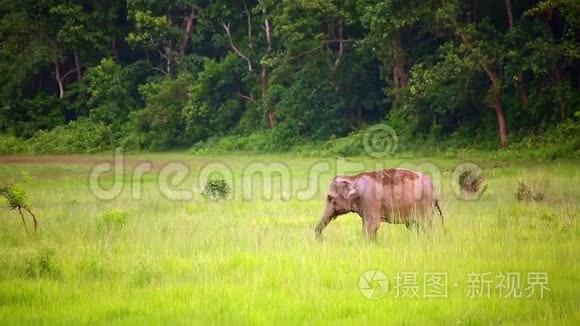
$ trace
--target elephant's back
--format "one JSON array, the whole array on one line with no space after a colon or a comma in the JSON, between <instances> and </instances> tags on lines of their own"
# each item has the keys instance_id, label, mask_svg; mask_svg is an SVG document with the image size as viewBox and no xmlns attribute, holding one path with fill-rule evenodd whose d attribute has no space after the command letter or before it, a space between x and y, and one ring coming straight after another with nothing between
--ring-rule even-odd
<instances>
[{"instance_id":1,"label":"elephant's back","mask_svg":"<svg viewBox=\"0 0 580 326\"><path fill-rule=\"evenodd\" d=\"M387 173L394 176L392 180L383 184L384 189L384 193L382 209L383 220L392 223L405 223L419 216L426 216L432 209L434 199L433 184L430 177L419 172L405 169L387 169Z\"/></svg>"}]
</instances>

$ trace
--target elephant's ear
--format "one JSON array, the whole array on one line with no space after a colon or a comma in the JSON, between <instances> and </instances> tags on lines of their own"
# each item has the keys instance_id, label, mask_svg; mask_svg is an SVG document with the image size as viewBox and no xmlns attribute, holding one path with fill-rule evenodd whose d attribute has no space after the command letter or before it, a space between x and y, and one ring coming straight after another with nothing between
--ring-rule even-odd
<instances>
[{"instance_id":1,"label":"elephant's ear","mask_svg":"<svg viewBox=\"0 0 580 326\"><path fill-rule=\"evenodd\" d=\"M358 193L356 187L355 182L347 178L342 177L338 177L336 180L338 193L344 198L349 201L354 199L358 197Z\"/></svg>"}]
</instances>

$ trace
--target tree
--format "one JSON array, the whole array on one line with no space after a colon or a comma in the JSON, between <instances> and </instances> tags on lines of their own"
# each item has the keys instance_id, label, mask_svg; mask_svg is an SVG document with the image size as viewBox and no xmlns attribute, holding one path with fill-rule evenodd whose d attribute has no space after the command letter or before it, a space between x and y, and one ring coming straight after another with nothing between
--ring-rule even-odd
<instances>
[{"instance_id":1,"label":"tree","mask_svg":"<svg viewBox=\"0 0 580 326\"><path fill-rule=\"evenodd\" d=\"M408 44L414 33L424 33L419 31L434 27L428 25L435 7L433 1L407 1L393 0L378 2L359 0L357 3L361 12L360 19L368 33L365 38L366 46L377 54L382 63L385 74L391 70L393 92L397 97L407 85L409 68L413 63L408 56L407 48L416 47L416 44Z\"/></svg>"},{"instance_id":2,"label":"tree","mask_svg":"<svg viewBox=\"0 0 580 326\"><path fill-rule=\"evenodd\" d=\"M25 229L28 233L28 228L22 211L24 210L26 212L32 217L34 226L33 231L36 232L38 225L37 219L36 217L30 208L28 202L28 197L26 193L22 187L16 184L10 184L6 185L0 185L0 197L4 197L8 205L9 209L18 211Z\"/></svg>"},{"instance_id":3,"label":"tree","mask_svg":"<svg viewBox=\"0 0 580 326\"><path fill-rule=\"evenodd\" d=\"M527 94L526 83L524 75L522 72L519 72L515 81L518 88L521 103L524 107L528 106L529 99ZM511 0L505 0L506 11L508 18L508 24L510 32L514 32L515 27L514 22Z\"/></svg>"},{"instance_id":4,"label":"tree","mask_svg":"<svg viewBox=\"0 0 580 326\"><path fill-rule=\"evenodd\" d=\"M493 26L486 21L479 25L472 23L463 24L457 19L458 13L459 15L457 2L450 2L443 1L443 6L438 12L438 17L443 24L452 30L459 39L461 43L460 48L466 56L470 56L485 74L491 83L490 92L492 96L493 105L496 115L500 143L502 147L506 147L508 143L506 122L502 100L502 82L500 74L498 72L499 67L498 62L502 55L503 51L497 37L493 38L484 38L482 31L488 31L495 32Z\"/></svg>"},{"instance_id":5,"label":"tree","mask_svg":"<svg viewBox=\"0 0 580 326\"><path fill-rule=\"evenodd\" d=\"M172 68L175 63L179 64L181 60L185 55L191 40L191 35L196 26L201 8L195 0L167 1L152 2L143 0L128 0L129 15L135 26L135 31L128 34L127 39L130 45L143 47L147 53L150 51L156 51L158 55L165 63L165 70L156 68L168 75L172 75Z\"/></svg>"},{"instance_id":6,"label":"tree","mask_svg":"<svg viewBox=\"0 0 580 326\"><path fill-rule=\"evenodd\" d=\"M448 144L489 148L508 145L514 142L576 122L580 98L579 5L573 0L438 1L302 0L285 1L261 0L226 1L222 0L110 0L64 1L0 0L0 133L57 144L67 134L80 139L90 139L90 125L113 131L107 143L154 149L187 146L228 135L240 135L257 138L272 136L279 149L304 141L321 141L349 134L385 118L409 144L409 149L428 144ZM76 147L57 146L59 151ZM86 127L86 137L78 135Z\"/></svg>"},{"instance_id":7,"label":"tree","mask_svg":"<svg viewBox=\"0 0 580 326\"><path fill-rule=\"evenodd\" d=\"M222 22L220 23L224 30L230 47L233 52L246 62L248 72L252 74L256 74L259 81L261 93L261 103L266 112L267 117L270 128L274 128L276 124L276 117L271 103L269 99L269 77L271 65L269 61L269 57L273 50L271 18L267 8L274 6L268 1L258 1L253 7L249 7L245 0L243 2L243 14L245 17L247 27L245 40L241 42L246 43L246 50L237 45L231 30L232 22L231 23L232 13L227 11L221 13ZM260 42L256 40L255 31L264 39ZM256 72L254 65L260 65L260 72ZM254 101L254 97L250 94L246 99ZM242 8L233 8L241 12ZM259 24L257 28L253 25ZM258 12L258 18L255 17Z\"/></svg>"}]
</instances>

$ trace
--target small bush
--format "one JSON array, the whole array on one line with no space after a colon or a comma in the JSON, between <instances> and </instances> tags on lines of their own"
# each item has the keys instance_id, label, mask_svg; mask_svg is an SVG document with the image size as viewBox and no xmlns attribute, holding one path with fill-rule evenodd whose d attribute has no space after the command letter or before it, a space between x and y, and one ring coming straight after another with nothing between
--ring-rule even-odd
<instances>
[{"instance_id":1,"label":"small bush","mask_svg":"<svg viewBox=\"0 0 580 326\"><path fill-rule=\"evenodd\" d=\"M153 263L148 255L144 255L138 259L137 265L134 266L132 275L134 284L139 287L143 287L149 285L154 282L160 280L160 274Z\"/></svg>"},{"instance_id":2,"label":"small bush","mask_svg":"<svg viewBox=\"0 0 580 326\"><path fill-rule=\"evenodd\" d=\"M472 176L473 172L474 171L468 170L460 174L459 179L459 184L462 192L464 192L469 195L479 194L483 194L487 189L487 184L483 175L484 174L480 174L476 176Z\"/></svg>"},{"instance_id":3,"label":"small bush","mask_svg":"<svg viewBox=\"0 0 580 326\"><path fill-rule=\"evenodd\" d=\"M28 204L28 197L23 187L17 184L9 184L5 185L0 185L0 196L5 198L7 202L9 208L14 210L20 208L28 207L27 202Z\"/></svg>"},{"instance_id":4,"label":"small bush","mask_svg":"<svg viewBox=\"0 0 580 326\"><path fill-rule=\"evenodd\" d=\"M518 201L534 201L532 202L542 201L544 198L544 194L539 186L527 183L523 181L518 181L517 197Z\"/></svg>"},{"instance_id":5,"label":"small bush","mask_svg":"<svg viewBox=\"0 0 580 326\"><path fill-rule=\"evenodd\" d=\"M124 211L112 209L107 211L103 212L97 222L97 228L101 231L109 232L115 230L121 230L127 227L128 221L128 213Z\"/></svg>"},{"instance_id":6,"label":"small bush","mask_svg":"<svg viewBox=\"0 0 580 326\"><path fill-rule=\"evenodd\" d=\"M213 200L217 200L224 199L229 195L231 191L230 187L225 180L221 179L214 179L210 180L206 183L202 192L202 196L207 199Z\"/></svg>"},{"instance_id":7,"label":"small bush","mask_svg":"<svg viewBox=\"0 0 580 326\"><path fill-rule=\"evenodd\" d=\"M27 145L25 141L21 139L11 136L4 135L0 135L0 154L9 154L27 152Z\"/></svg>"},{"instance_id":8,"label":"small bush","mask_svg":"<svg viewBox=\"0 0 580 326\"><path fill-rule=\"evenodd\" d=\"M56 279L60 277L62 273L61 271L60 264L56 257L56 251L51 248L41 248L41 249L24 257L24 271L27 277L32 278L42 278L40 277Z\"/></svg>"},{"instance_id":9,"label":"small bush","mask_svg":"<svg viewBox=\"0 0 580 326\"><path fill-rule=\"evenodd\" d=\"M38 131L28 142L30 150L35 153L90 153L103 151L112 148L112 135L108 127L102 124L95 123L89 120L84 119L71 122L65 126L60 126L49 131Z\"/></svg>"},{"instance_id":10,"label":"small bush","mask_svg":"<svg viewBox=\"0 0 580 326\"><path fill-rule=\"evenodd\" d=\"M4 198L7 203L9 209L17 211L20 215L22 219L25 228L28 233L28 229L23 212L23 210L29 214L32 218L34 225L34 231L37 231L38 223L36 217L29 207L28 202L28 197L25 190L21 186L17 184L12 183L5 185L0 185L0 198Z\"/></svg>"},{"instance_id":11,"label":"small bush","mask_svg":"<svg viewBox=\"0 0 580 326\"><path fill-rule=\"evenodd\" d=\"M99 280L107 278L109 274L109 268L107 260L100 255L96 252L92 252L92 251L85 254L81 262L79 267L84 276L90 279L99 279Z\"/></svg>"},{"instance_id":12,"label":"small bush","mask_svg":"<svg viewBox=\"0 0 580 326\"><path fill-rule=\"evenodd\" d=\"M258 131L249 135L245 136L236 135L219 137L212 137L206 140L195 143L191 148L191 152L196 154L217 153L229 153L238 151L249 152L277 152L281 150L272 141L272 131L268 130L263 131Z\"/></svg>"}]
</instances>

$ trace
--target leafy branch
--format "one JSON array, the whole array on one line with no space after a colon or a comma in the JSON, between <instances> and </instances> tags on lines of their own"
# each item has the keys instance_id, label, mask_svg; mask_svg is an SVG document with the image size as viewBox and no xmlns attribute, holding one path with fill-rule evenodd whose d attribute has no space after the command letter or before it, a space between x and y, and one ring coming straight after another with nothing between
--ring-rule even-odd
<instances>
[{"instance_id":1,"label":"leafy branch","mask_svg":"<svg viewBox=\"0 0 580 326\"><path fill-rule=\"evenodd\" d=\"M23 210L25 211L32 217L34 226L34 232L36 232L38 226L37 219L33 212L31 210L27 202L28 201L28 197L24 189L20 186L16 184L9 184L0 186L0 196L5 198L7 202L9 209L13 210L17 210L21 218L25 228L26 232L29 233L29 231L24 217Z\"/></svg>"}]
</instances>

